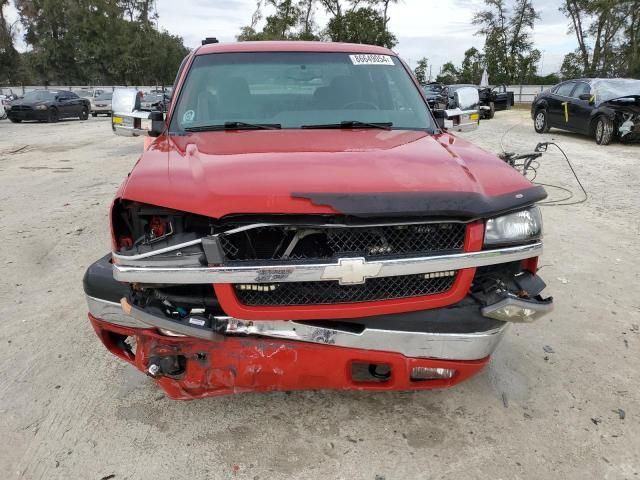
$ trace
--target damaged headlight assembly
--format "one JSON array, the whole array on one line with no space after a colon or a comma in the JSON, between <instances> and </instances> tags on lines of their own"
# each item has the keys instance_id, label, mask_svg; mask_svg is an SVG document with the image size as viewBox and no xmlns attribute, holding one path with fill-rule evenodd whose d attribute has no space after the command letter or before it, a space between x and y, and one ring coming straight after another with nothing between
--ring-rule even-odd
<instances>
[{"instance_id":1,"label":"damaged headlight assembly","mask_svg":"<svg viewBox=\"0 0 640 480\"><path fill-rule=\"evenodd\" d=\"M486 220L485 228L484 245L488 247L508 245L524 243L542 238L542 216L539 208L535 206L530 208Z\"/></svg>"},{"instance_id":2,"label":"damaged headlight assembly","mask_svg":"<svg viewBox=\"0 0 640 480\"><path fill-rule=\"evenodd\" d=\"M519 292L504 291L502 299L484 307L481 311L483 316L506 322L531 322L550 312L553 308L552 298L544 299L538 295L545 285L539 278L533 275L521 274L515 278L519 288ZM484 247L494 247L527 243L542 239L542 217L539 207L535 206L529 208L486 220L485 226Z\"/></svg>"}]
</instances>

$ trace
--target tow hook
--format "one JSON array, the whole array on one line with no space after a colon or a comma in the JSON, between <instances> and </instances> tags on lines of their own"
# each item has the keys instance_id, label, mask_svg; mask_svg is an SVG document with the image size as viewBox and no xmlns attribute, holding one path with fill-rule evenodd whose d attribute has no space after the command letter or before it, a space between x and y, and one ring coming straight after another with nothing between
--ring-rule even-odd
<instances>
[{"instance_id":1,"label":"tow hook","mask_svg":"<svg viewBox=\"0 0 640 480\"><path fill-rule=\"evenodd\" d=\"M165 356L155 356L150 358L147 372L150 376L155 377L163 376L176 377L184 373L186 365L186 358L181 355L169 355Z\"/></svg>"}]
</instances>

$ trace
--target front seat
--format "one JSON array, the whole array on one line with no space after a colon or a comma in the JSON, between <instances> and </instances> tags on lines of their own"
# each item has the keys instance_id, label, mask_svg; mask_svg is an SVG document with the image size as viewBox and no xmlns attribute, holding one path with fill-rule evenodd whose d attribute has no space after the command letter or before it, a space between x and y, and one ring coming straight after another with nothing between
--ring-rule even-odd
<instances>
[{"instance_id":1,"label":"front seat","mask_svg":"<svg viewBox=\"0 0 640 480\"><path fill-rule=\"evenodd\" d=\"M256 109L249 88L247 80L242 77L228 77L221 82L217 89L217 106L216 117L220 118L224 121L233 121L242 118L255 116Z\"/></svg>"}]
</instances>

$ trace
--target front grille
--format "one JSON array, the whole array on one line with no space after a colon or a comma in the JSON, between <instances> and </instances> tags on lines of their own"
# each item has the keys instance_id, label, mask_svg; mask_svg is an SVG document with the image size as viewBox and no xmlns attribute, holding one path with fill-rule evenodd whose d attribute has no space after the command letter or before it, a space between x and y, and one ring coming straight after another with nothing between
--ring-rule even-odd
<instances>
[{"instance_id":1,"label":"front grille","mask_svg":"<svg viewBox=\"0 0 640 480\"><path fill-rule=\"evenodd\" d=\"M462 252L465 235L465 224L452 222L401 225L392 225L369 227L325 227L265 226L227 235L220 235L221 244L227 260L307 260L332 259L349 256L365 257L426 256Z\"/></svg>"},{"instance_id":2,"label":"front grille","mask_svg":"<svg viewBox=\"0 0 640 480\"><path fill-rule=\"evenodd\" d=\"M11 109L13 111L32 111L33 109L32 107L23 105L14 105L16 106L12 106Z\"/></svg>"},{"instance_id":3,"label":"front grille","mask_svg":"<svg viewBox=\"0 0 640 480\"><path fill-rule=\"evenodd\" d=\"M365 284L351 285L341 285L336 281L300 282L273 284L238 284L234 285L237 297L240 303L250 306L284 306L351 303L431 295L445 292L451 289L455 280L455 272L445 272L441 278L429 278L435 274L425 274L372 278L367 280Z\"/></svg>"}]
</instances>

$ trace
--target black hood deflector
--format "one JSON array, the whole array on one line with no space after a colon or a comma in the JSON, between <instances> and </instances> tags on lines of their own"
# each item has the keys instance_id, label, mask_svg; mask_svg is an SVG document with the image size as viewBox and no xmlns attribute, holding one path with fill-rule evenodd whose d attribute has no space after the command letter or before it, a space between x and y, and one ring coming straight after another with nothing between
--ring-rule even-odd
<instances>
[{"instance_id":1,"label":"black hood deflector","mask_svg":"<svg viewBox=\"0 0 640 480\"><path fill-rule=\"evenodd\" d=\"M493 197L474 192L401 192L359 193L293 192L291 197L309 199L313 204L329 206L342 214L361 217L398 216L409 216L458 218L467 220L490 217L528 206L546 198L547 194L542 186L533 186L526 189Z\"/></svg>"}]
</instances>

